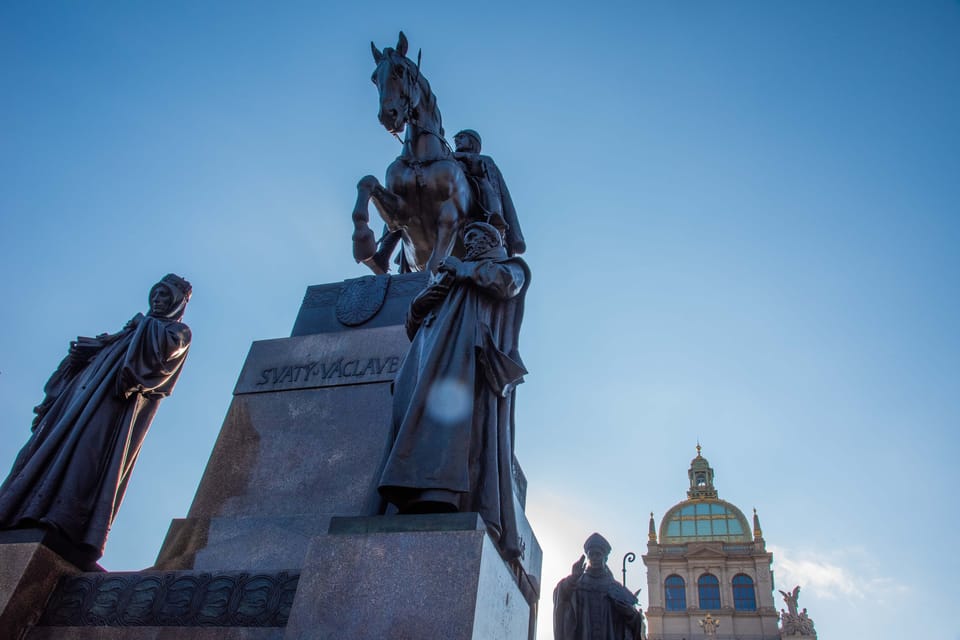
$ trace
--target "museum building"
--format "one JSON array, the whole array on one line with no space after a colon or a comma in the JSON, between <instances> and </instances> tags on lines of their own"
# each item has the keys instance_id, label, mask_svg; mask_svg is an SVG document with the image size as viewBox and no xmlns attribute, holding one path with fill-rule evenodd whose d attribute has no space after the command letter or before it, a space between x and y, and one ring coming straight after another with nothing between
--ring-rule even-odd
<instances>
[{"instance_id":1,"label":"museum building","mask_svg":"<svg viewBox=\"0 0 960 640\"><path fill-rule=\"evenodd\" d=\"M754 509L752 528L740 508L719 498L714 483L714 472L697 444L697 455L691 462L688 473L690 485L686 499L670 508L660 522L659 535L652 512L650 516L647 552L642 558L647 570L649 607L646 612L649 640L684 640L709 636L718 640L780 640L781 636L773 595L772 553L767 552L757 513Z\"/></svg>"}]
</instances>

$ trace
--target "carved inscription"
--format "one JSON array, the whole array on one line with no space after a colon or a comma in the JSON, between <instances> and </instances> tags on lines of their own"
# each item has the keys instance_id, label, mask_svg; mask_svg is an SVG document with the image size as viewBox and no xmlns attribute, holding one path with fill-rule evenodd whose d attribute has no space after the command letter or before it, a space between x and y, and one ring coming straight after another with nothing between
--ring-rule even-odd
<instances>
[{"instance_id":1,"label":"carved inscription","mask_svg":"<svg viewBox=\"0 0 960 640\"><path fill-rule=\"evenodd\" d=\"M399 371L410 343L403 325L361 329L344 332L317 334L254 342L233 393L240 394L301 390L314 388L392 382Z\"/></svg>"},{"instance_id":2,"label":"carved inscription","mask_svg":"<svg viewBox=\"0 0 960 640\"><path fill-rule=\"evenodd\" d=\"M352 359L341 357L328 362L320 361L266 368L261 371L259 380L255 383L257 387L284 386L324 382L334 384L350 378L361 379L365 377L371 379L381 378L385 375L395 375L399 369L402 359L397 356Z\"/></svg>"}]
</instances>

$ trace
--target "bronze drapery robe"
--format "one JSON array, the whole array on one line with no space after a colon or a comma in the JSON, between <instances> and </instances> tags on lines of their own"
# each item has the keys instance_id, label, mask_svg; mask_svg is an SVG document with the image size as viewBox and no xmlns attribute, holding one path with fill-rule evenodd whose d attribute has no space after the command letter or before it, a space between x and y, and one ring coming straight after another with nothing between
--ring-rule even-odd
<instances>
[{"instance_id":1,"label":"bronze drapery robe","mask_svg":"<svg viewBox=\"0 0 960 640\"><path fill-rule=\"evenodd\" d=\"M396 437L380 480L379 493L398 507L418 493L440 490L458 494L458 511L478 511L507 557L520 556L513 496L513 411L515 388L526 372L519 355L518 342L525 295L530 279L529 269L520 258L508 258L501 246L474 261L464 261L472 266L470 278L453 284L443 301L424 317L395 381L393 420Z\"/></svg>"},{"instance_id":2,"label":"bronze drapery robe","mask_svg":"<svg viewBox=\"0 0 960 640\"><path fill-rule=\"evenodd\" d=\"M616 581L609 569L605 566L599 574L592 573L589 569L581 575L570 575L558 584L554 592L554 640L641 640L643 624L640 612L633 608L638 600L629 590Z\"/></svg>"},{"instance_id":3,"label":"bronze drapery robe","mask_svg":"<svg viewBox=\"0 0 960 640\"><path fill-rule=\"evenodd\" d=\"M0 488L0 528L7 529L40 525L57 530L93 560L100 557L110 528L122 500L137 455L161 399L170 395L180 373L192 337L189 328L177 320L137 314L121 332L92 339L105 343L85 365L76 366L69 355L52 376L45 389L47 396L40 407L33 434L18 456L9 476Z\"/></svg>"}]
</instances>

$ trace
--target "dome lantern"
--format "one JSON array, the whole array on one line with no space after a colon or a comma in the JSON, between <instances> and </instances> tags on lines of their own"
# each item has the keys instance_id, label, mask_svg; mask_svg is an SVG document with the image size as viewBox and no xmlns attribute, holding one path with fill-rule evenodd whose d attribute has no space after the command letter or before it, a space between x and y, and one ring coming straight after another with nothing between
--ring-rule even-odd
<instances>
[{"instance_id":1,"label":"dome lantern","mask_svg":"<svg viewBox=\"0 0 960 640\"><path fill-rule=\"evenodd\" d=\"M718 494L714 486L714 472L706 458L701 455L701 447L698 441L697 448L697 456L692 460L688 474L690 482L690 488L687 493L689 499L700 499L707 498L716 499Z\"/></svg>"}]
</instances>

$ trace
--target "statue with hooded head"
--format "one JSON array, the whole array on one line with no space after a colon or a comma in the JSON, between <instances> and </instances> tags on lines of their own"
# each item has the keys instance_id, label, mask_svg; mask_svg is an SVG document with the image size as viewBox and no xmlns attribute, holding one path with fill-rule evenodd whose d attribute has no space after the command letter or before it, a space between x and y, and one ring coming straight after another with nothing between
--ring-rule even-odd
<instances>
[{"instance_id":1,"label":"statue with hooded head","mask_svg":"<svg viewBox=\"0 0 960 640\"><path fill-rule=\"evenodd\" d=\"M554 640L641 640L643 636L643 616L636 607L638 602L635 594L616 581L606 562L612 547L600 533L594 533L584 543L584 553L573 565L571 575L561 580L554 592Z\"/></svg>"},{"instance_id":2,"label":"statue with hooded head","mask_svg":"<svg viewBox=\"0 0 960 640\"><path fill-rule=\"evenodd\" d=\"M182 369L191 340L191 331L181 320L192 291L189 281L170 273L150 289L148 315L138 313L117 333L78 338L71 342L68 353L46 384L44 400L34 409L33 434L16 459L9 475L0 488L0 529L45 529L60 541L58 550L81 569L94 568L103 551L108 532L117 513L142 443L161 399L171 394Z\"/></svg>"},{"instance_id":3,"label":"statue with hooded head","mask_svg":"<svg viewBox=\"0 0 960 640\"><path fill-rule=\"evenodd\" d=\"M529 269L520 257L508 257L499 230L481 221L466 226L463 233L464 257L444 257L429 285L411 302L406 325L412 343L394 383L393 427L396 437L379 482L379 494L403 513L434 513L472 511L480 513L504 556L512 560L521 556L513 498L513 405L516 387L527 373L519 354L518 342L525 295L530 279Z\"/></svg>"}]
</instances>

